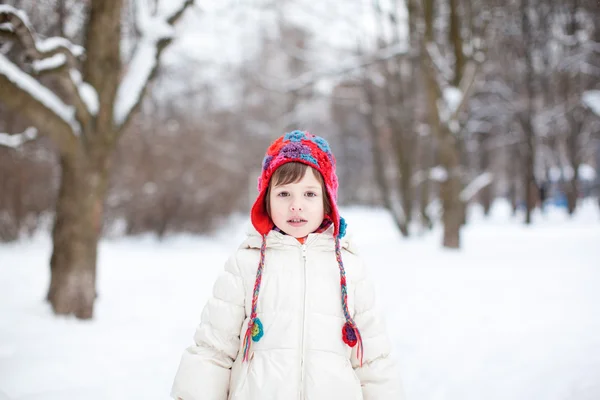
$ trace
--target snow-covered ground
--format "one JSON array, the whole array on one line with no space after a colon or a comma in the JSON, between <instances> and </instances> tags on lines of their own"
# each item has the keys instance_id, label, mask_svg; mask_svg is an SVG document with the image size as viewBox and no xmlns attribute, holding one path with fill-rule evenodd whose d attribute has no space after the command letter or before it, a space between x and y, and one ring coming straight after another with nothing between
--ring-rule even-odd
<instances>
[{"instance_id":1,"label":"snow-covered ground","mask_svg":"<svg viewBox=\"0 0 600 400\"><path fill-rule=\"evenodd\" d=\"M586 202L573 219L568 219L562 210L551 210L545 215L536 214L533 226L527 227L510 217L506 203L496 203L491 219L483 219L477 209L471 209L471 222L464 231L462 251L442 251L439 231L402 241L385 212L354 207L342 210L371 269L395 348L408 400L600 400L600 214L595 204ZM179 236L160 242L148 237L106 240L101 243L98 282L99 292L94 321L83 322L70 318L55 318L43 300L49 279L50 240L45 236L0 246L0 400L167 399L181 353L190 342L203 305L227 257L243 237L246 221L232 218L232 223L212 238Z\"/></svg>"}]
</instances>

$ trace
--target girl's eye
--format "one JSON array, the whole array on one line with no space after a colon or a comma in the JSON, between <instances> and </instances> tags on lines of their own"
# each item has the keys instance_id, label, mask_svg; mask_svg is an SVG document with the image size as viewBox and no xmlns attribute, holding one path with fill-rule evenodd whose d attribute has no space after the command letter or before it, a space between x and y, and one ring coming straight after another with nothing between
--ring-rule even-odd
<instances>
[{"instance_id":1,"label":"girl's eye","mask_svg":"<svg viewBox=\"0 0 600 400\"><path fill-rule=\"evenodd\" d=\"M284 191L284 192L277 193L279 194L276 196L281 197L285 197L289 196L289 193Z\"/></svg>"},{"instance_id":2,"label":"girl's eye","mask_svg":"<svg viewBox=\"0 0 600 400\"><path fill-rule=\"evenodd\" d=\"M308 197L316 197L317 195L316 193L312 192L307 192L306 195Z\"/></svg>"}]
</instances>

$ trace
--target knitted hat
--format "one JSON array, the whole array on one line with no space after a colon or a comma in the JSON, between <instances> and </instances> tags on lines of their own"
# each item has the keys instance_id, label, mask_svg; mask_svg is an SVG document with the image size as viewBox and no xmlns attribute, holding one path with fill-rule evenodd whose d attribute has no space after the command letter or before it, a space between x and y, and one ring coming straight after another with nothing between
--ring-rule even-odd
<instances>
[{"instance_id":1,"label":"knitted hat","mask_svg":"<svg viewBox=\"0 0 600 400\"><path fill-rule=\"evenodd\" d=\"M344 219L340 217L336 203L337 199L338 181L336 173L336 161L326 140L322 138L303 131L297 130L286 134L274 141L268 148L262 164L262 172L258 179L258 196L251 210L251 221L254 227L262 235L262 242L260 258L254 289L251 314L244 340L244 348L243 361L248 360L250 351L251 341L259 341L263 334L262 323L257 317L257 304L265 258L267 235L275 226L268 214L265 205L265 197L273 173L282 165L291 162L297 162L305 164L317 170L323 178L325 187L331 204L331 212L329 216L334 226L335 249L336 257L339 266L342 306L346 322L342 329L342 340L351 347L357 345L357 356L362 363L362 341L360 333L348 311L346 277L341 255L340 239L345 235L346 225Z\"/></svg>"}]
</instances>

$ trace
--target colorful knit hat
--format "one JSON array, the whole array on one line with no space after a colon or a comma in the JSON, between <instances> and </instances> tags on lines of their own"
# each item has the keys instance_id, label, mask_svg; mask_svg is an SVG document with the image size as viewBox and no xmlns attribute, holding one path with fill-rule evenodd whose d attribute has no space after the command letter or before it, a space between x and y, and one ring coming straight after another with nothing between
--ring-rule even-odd
<instances>
[{"instance_id":1,"label":"colorful knit hat","mask_svg":"<svg viewBox=\"0 0 600 400\"><path fill-rule=\"evenodd\" d=\"M257 317L257 304L265 258L267 234L275 227L265 208L265 197L273 173L282 165L291 162L297 162L305 164L320 172L323 178L325 187L331 203L331 212L329 216L334 226L335 250L340 272L340 278L342 307L346 321L342 329L342 340L351 347L357 346L357 356L362 364L363 347L360 333L348 310L346 277L341 255L340 239L345 235L346 223L339 215L337 204L338 179L336 173L336 161L326 140L322 138L303 131L297 130L286 134L274 141L268 148L262 164L262 172L258 180L258 188L259 194L251 210L251 221L254 227L262 235L262 243L253 296L251 314L244 340L244 347L243 360L247 361L249 357L251 342L260 340L263 335L262 323Z\"/></svg>"}]
</instances>

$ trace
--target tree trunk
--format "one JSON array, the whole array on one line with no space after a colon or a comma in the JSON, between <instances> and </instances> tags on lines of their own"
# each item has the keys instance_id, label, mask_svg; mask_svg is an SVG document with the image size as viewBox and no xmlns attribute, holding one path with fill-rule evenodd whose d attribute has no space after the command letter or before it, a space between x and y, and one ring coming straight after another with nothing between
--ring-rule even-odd
<instances>
[{"instance_id":1,"label":"tree trunk","mask_svg":"<svg viewBox=\"0 0 600 400\"><path fill-rule=\"evenodd\" d=\"M106 154L100 154L96 157L91 157L82 150L77 155L61 155L61 179L52 234L53 238L53 251L51 259L51 280L47 298L56 314L63 315L73 314L80 319L89 319L93 317L93 308L96 295L96 268L98 240L100 236L103 211L103 201L107 187L108 167Z\"/></svg>"},{"instance_id":2,"label":"tree trunk","mask_svg":"<svg viewBox=\"0 0 600 400\"><path fill-rule=\"evenodd\" d=\"M460 248L460 230L463 219L463 206L459 196L461 184L460 180L459 169L460 168L458 155L455 148L454 137L447 133L440 142L440 160L442 165L446 170L448 175L446 180L440 184L440 196L442 201L444 230L443 246L447 248Z\"/></svg>"},{"instance_id":3,"label":"tree trunk","mask_svg":"<svg viewBox=\"0 0 600 400\"><path fill-rule=\"evenodd\" d=\"M399 180L400 178L400 186L402 203L403 209L405 213L406 219L407 226L412 220L414 197L414 193L412 181L413 170L412 167L412 161L407 163L405 159L404 161L400 161L401 166Z\"/></svg>"},{"instance_id":4,"label":"tree trunk","mask_svg":"<svg viewBox=\"0 0 600 400\"><path fill-rule=\"evenodd\" d=\"M460 31L461 25L458 8L458 0L450 0L449 27L449 40L452 44L455 58L454 72L454 76L452 80L452 85L457 87L459 86L463 76L463 72L466 64L465 57L462 46L463 46L463 42Z\"/></svg>"},{"instance_id":5,"label":"tree trunk","mask_svg":"<svg viewBox=\"0 0 600 400\"><path fill-rule=\"evenodd\" d=\"M463 219L462 205L459 197L461 188L460 171L460 157L455 138L446 125L444 127L439 117L437 104L439 100L438 93L437 72L432 60L425 56L421 56L425 82L429 124L438 142L439 159L441 166L445 168L448 175L447 180L440 184L440 196L442 201L444 230L443 246L449 248L460 248L460 230ZM433 26L435 6L433 0L423 0L423 8L425 24L424 40L421 52L427 52L427 43L434 43L434 31Z\"/></svg>"},{"instance_id":6,"label":"tree trunk","mask_svg":"<svg viewBox=\"0 0 600 400\"><path fill-rule=\"evenodd\" d=\"M485 133L480 133L478 137L479 145L479 171L490 171L490 151L488 148L489 134ZM479 197L485 216L489 216L492 202L493 198L492 191L492 184L485 186L481 191Z\"/></svg>"},{"instance_id":7,"label":"tree trunk","mask_svg":"<svg viewBox=\"0 0 600 400\"><path fill-rule=\"evenodd\" d=\"M413 169L413 157L411 156L415 149L414 142L402 129L398 124L392 128L392 141L394 148L396 164L398 173L398 188L400 192L400 197L405 217L405 221L407 236L409 235L408 226L412 219L412 214L414 198L414 193L412 181ZM396 125L399 122L395 121Z\"/></svg>"},{"instance_id":8,"label":"tree trunk","mask_svg":"<svg viewBox=\"0 0 600 400\"><path fill-rule=\"evenodd\" d=\"M568 180L566 187L567 207L568 213L571 217L573 215L576 209L578 194L579 190L578 189L578 182L579 178L578 173L578 165L573 165L574 171L572 178Z\"/></svg>"},{"instance_id":9,"label":"tree trunk","mask_svg":"<svg viewBox=\"0 0 600 400\"><path fill-rule=\"evenodd\" d=\"M370 138L375 179L380 192L382 201L384 206L391 214L395 222L403 237L408 237L409 233L407 224L403 214L401 216L392 203L391 196L391 190L388 184L385 172L385 166L382 152L379 143L379 139L378 128L375 119L374 111L376 104L374 91L369 81L365 77L364 87L364 91L367 102L371 107L371 111L366 116L366 120Z\"/></svg>"},{"instance_id":10,"label":"tree trunk","mask_svg":"<svg viewBox=\"0 0 600 400\"><path fill-rule=\"evenodd\" d=\"M433 226L433 223L429 215L428 210L430 199L430 192L431 188L429 176L429 171L432 165L431 158L432 157L431 144L429 138L420 137L419 142L421 166L424 175L420 185L420 209L421 223L424 228L431 230Z\"/></svg>"},{"instance_id":11,"label":"tree trunk","mask_svg":"<svg viewBox=\"0 0 600 400\"><path fill-rule=\"evenodd\" d=\"M535 175L534 171L535 165L535 134L532 120L535 112L534 103L535 90L533 86L534 74L533 59L532 54L535 50L531 30L529 15L529 0L523 0L521 4L522 22L522 32L524 40L524 53L525 71L524 84L526 92L526 100L527 104L526 109L521 116L521 122L525 141L523 151L523 165L524 171L523 178L523 182L525 194L525 224L530 224L532 221L532 210L535 205L535 195L534 191L536 187Z\"/></svg>"},{"instance_id":12,"label":"tree trunk","mask_svg":"<svg viewBox=\"0 0 600 400\"><path fill-rule=\"evenodd\" d=\"M507 160L506 160L508 188L508 195L511 206L512 216L515 217L518 211L519 187L519 178L518 178L520 167L520 158L517 145L510 145L506 147L507 153Z\"/></svg>"}]
</instances>

